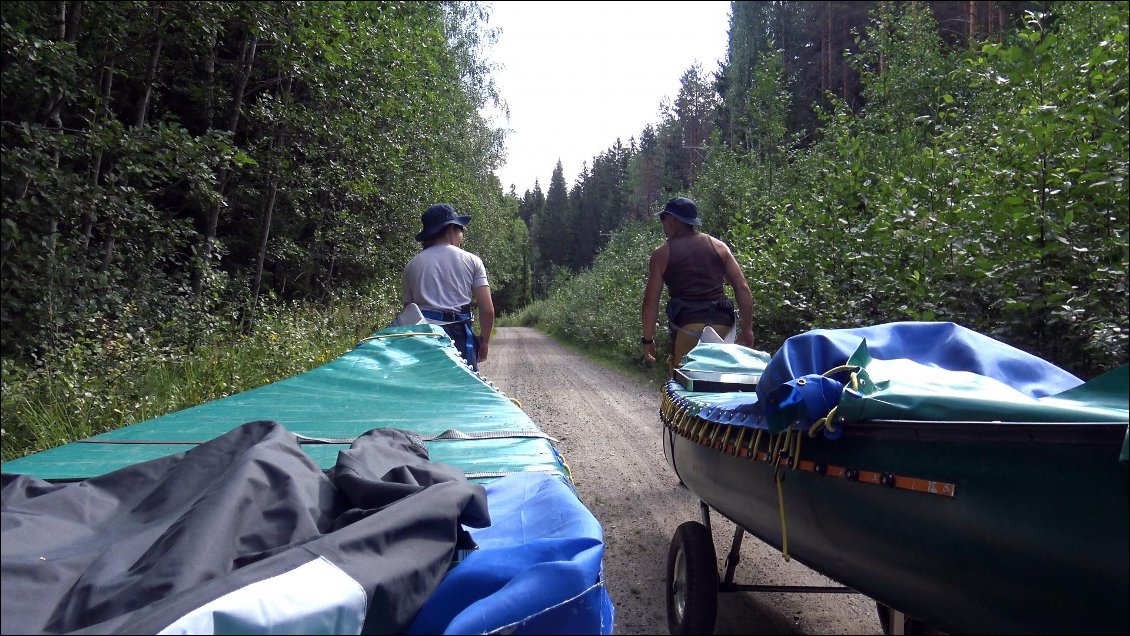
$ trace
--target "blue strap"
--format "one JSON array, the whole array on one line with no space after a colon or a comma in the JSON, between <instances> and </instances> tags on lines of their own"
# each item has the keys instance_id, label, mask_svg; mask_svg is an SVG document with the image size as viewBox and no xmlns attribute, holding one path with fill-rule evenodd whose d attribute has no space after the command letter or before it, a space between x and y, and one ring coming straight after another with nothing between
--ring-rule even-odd
<instances>
[{"instance_id":1,"label":"blue strap","mask_svg":"<svg viewBox=\"0 0 1130 636\"><path fill-rule=\"evenodd\" d=\"M444 321L443 326L445 330L449 326L462 323L465 341L463 354L472 370L477 371L477 352L474 343L474 336L471 324L472 313L448 312L428 309L430 310L421 310L422 315L430 320Z\"/></svg>"}]
</instances>

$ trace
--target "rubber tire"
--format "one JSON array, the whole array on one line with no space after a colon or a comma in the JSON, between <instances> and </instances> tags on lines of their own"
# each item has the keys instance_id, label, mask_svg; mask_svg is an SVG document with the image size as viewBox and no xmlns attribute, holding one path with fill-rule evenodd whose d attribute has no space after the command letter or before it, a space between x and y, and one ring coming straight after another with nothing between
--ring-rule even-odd
<instances>
[{"instance_id":1,"label":"rubber tire","mask_svg":"<svg viewBox=\"0 0 1130 636\"><path fill-rule=\"evenodd\" d=\"M902 633L908 636L936 636L946 633L938 629L908 616L904 615L904 627ZM883 634L890 635L893 633L891 623L891 612L889 607L876 601L876 606L878 617L882 630Z\"/></svg>"},{"instance_id":2,"label":"rubber tire","mask_svg":"<svg viewBox=\"0 0 1130 636\"><path fill-rule=\"evenodd\" d=\"M673 537L668 556L666 574L666 604L669 633L674 635L697 634L713 634L717 612L718 576L715 551L712 537L708 529L701 523L689 520L678 527ZM685 589L676 590L677 585Z\"/></svg>"}]
</instances>

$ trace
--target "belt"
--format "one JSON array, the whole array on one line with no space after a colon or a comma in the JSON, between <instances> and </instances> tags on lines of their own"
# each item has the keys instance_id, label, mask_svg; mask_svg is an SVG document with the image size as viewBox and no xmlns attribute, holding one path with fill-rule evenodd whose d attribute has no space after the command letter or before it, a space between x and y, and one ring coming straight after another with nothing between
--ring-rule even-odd
<instances>
[{"instance_id":1,"label":"belt","mask_svg":"<svg viewBox=\"0 0 1130 636\"><path fill-rule=\"evenodd\" d=\"M429 319L447 322L458 322L471 319L472 315L471 312L463 313L448 311L443 311L426 309L421 311L422 315Z\"/></svg>"}]
</instances>

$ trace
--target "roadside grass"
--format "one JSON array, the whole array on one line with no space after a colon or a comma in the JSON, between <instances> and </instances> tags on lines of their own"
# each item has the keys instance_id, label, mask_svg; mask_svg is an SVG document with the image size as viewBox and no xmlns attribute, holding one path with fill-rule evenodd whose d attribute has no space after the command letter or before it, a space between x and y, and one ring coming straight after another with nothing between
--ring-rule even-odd
<instances>
[{"instance_id":1,"label":"roadside grass","mask_svg":"<svg viewBox=\"0 0 1130 636\"><path fill-rule=\"evenodd\" d=\"M392 320L397 309L379 301L363 301L358 304L326 309L308 305L290 304L264 309L254 331L246 335L234 330L210 334L205 345L191 349L168 346L142 333L94 348L75 347L37 367L5 359L0 367L0 455L6 461L283 379L319 366L350 350L359 340Z\"/></svg>"},{"instance_id":2,"label":"roadside grass","mask_svg":"<svg viewBox=\"0 0 1130 636\"><path fill-rule=\"evenodd\" d=\"M637 382L645 384L658 392L666 384L666 361L661 359L653 363L648 363L642 360L642 348L639 349L640 353L639 359L627 358L623 353L588 343L578 343L551 333L547 333L563 346L580 355L608 369L629 377ZM546 332L543 328L539 327L540 331ZM660 357L663 355L660 347Z\"/></svg>"}]
</instances>

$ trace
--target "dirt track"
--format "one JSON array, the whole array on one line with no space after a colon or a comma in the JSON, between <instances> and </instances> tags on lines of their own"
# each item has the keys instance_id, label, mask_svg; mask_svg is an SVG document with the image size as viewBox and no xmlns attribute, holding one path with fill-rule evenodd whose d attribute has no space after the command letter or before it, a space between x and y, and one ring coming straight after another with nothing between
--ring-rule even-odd
<instances>
[{"instance_id":1,"label":"dirt track","mask_svg":"<svg viewBox=\"0 0 1130 636\"><path fill-rule=\"evenodd\" d=\"M664 592L666 560L672 536L681 522L699 519L698 499L679 483L663 457L658 414L660 390L611 371L563 347L533 328L497 328L491 342L489 358L479 371L507 395L520 401L524 411L546 432L558 440L558 448L570 466L580 497L603 525L606 545L605 575L616 609L615 634L668 634ZM872 600L857 594L742 593L719 595L716 634L882 634ZM831 585L835 583L795 562L785 562L778 551L746 534L735 583L771 585ZM733 538L734 525L717 515L711 515L715 546L721 564Z\"/></svg>"}]
</instances>

